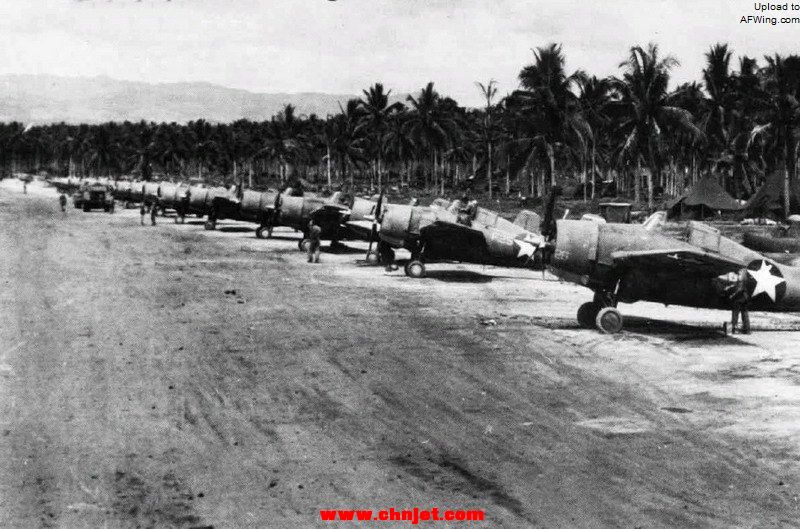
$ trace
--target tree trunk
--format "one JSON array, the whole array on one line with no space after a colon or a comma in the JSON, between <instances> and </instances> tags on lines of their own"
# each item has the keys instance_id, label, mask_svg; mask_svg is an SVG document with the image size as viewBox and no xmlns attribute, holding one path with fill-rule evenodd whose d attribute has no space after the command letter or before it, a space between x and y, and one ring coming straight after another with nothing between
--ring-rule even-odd
<instances>
[{"instance_id":1,"label":"tree trunk","mask_svg":"<svg viewBox=\"0 0 800 529\"><path fill-rule=\"evenodd\" d=\"M587 187L588 183L587 172L587 163L585 149L582 155L582 172L583 194L583 200L585 203L588 199L588 194Z\"/></svg>"},{"instance_id":2,"label":"tree trunk","mask_svg":"<svg viewBox=\"0 0 800 529\"><path fill-rule=\"evenodd\" d=\"M787 218L790 214L790 209L791 187L789 166L788 149L788 145L784 145L784 157L783 161L784 171L784 214Z\"/></svg>"},{"instance_id":3,"label":"tree trunk","mask_svg":"<svg viewBox=\"0 0 800 529\"><path fill-rule=\"evenodd\" d=\"M327 147L326 165L326 169L327 183L329 189L333 188L332 187L331 168L331 150L329 144Z\"/></svg>"},{"instance_id":4,"label":"tree trunk","mask_svg":"<svg viewBox=\"0 0 800 529\"><path fill-rule=\"evenodd\" d=\"M491 142L487 142L487 171L488 193L488 197L491 202L492 198L493 191L492 188L492 146Z\"/></svg>"},{"instance_id":5,"label":"tree trunk","mask_svg":"<svg viewBox=\"0 0 800 529\"><path fill-rule=\"evenodd\" d=\"M641 160L641 156L637 156L637 168L636 173L634 177L634 202L638 205L641 201L641 181L642 173Z\"/></svg>"},{"instance_id":6,"label":"tree trunk","mask_svg":"<svg viewBox=\"0 0 800 529\"><path fill-rule=\"evenodd\" d=\"M594 200L596 196L596 190L595 192L596 184L596 146L594 141L592 142L591 159L591 178L590 176L591 184L591 199Z\"/></svg>"},{"instance_id":7,"label":"tree trunk","mask_svg":"<svg viewBox=\"0 0 800 529\"><path fill-rule=\"evenodd\" d=\"M508 196L510 195L510 156L507 152L506 169L506 176L505 191L505 195Z\"/></svg>"}]
</instances>

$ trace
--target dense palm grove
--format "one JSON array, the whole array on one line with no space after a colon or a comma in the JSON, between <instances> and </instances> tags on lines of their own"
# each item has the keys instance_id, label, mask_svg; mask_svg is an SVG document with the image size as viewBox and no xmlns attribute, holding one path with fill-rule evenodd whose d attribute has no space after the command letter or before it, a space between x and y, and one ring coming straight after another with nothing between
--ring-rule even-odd
<instances>
[{"instance_id":1,"label":"dense palm grove","mask_svg":"<svg viewBox=\"0 0 800 529\"><path fill-rule=\"evenodd\" d=\"M555 183L585 199L612 192L652 206L662 195L673 196L703 175L713 174L735 197L748 198L770 174L779 173L785 179L784 206L794 205L800 119L800 56L769 56L760 61L744 56L732 65L733 52L723 43L708 49L702 81L669 88L670 72L678 63L654 46L632 47L618 77L598 78L581 72L567 73L562 47L552 44L535 50L533 61L519 73L519 89L500 99L495 81L475 84L486 102L480 109L469 109L438 93L432 82L402 103L390 104L390 92L378 83L328 117L298 115L291 105L265 123L241 120L225 125L198 120L186 124L131 122L90 125L56 124L26 128L20 123L0 124L0 160L4 173L23 171L64 175L188 179L230 183L242 181L254 188L300 180L354 190L409 186L444 193L465 189L496 195L542 196Z\"/></svg>"}]
</instances>

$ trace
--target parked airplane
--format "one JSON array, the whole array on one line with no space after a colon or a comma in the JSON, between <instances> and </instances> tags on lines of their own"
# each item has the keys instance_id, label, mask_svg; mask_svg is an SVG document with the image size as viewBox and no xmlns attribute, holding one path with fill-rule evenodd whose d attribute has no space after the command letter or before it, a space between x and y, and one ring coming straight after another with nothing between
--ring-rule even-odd
<instances>
[{"instance_id":1,"label":"parked airplane","mask_svg":"<svg viewBox=\"0 0 800 529\"><path fill-rule=\"evenodd\" d=\"M593 301L582 304L577 315L579 323L585 328L596 327L604 333L617 333L623 328L623 318L617 307L618 303L649 301L690 307L724 309L742 312L743 332L749 332L749 310L780 312L800 312L800 268L780 264L721 235L718 230L699 222L690 222L687 241L675 239L658 232L653 225L602 223L584 220L554 220L553 209L556 193L552 194L547 206L542 224L542 232L546 240L539 252L550 269L560 277L591 289L594 293Z\"/></svg>"},{"instance_id":2,"label":"parked airplane","mask_svg":"<svg viewBox=\"0 0 800 529\"><path fill-rule=\"evenodd\" d=\"M443 209L439 207L427 207L396 205L384 208L381 199L376 209L374 236L370 240L370 251L367 258L369 262L379 261L386 264L394 263L396 249L404 248L411 252L411 260L406 263L404 270L409 277L421 278L426 275L426 263L437 261L455 261L515 267L535 267L535 251L543 242L542 236L522 226L530 226L530 219L535 213L523 211L513 223L486 209L476 207L466 219L464 213L456 213L458 208ZM372 241L378 239L377 260L372 253Z\"/></svg>"},{"instance_id":3,"label":"parked airplane","mask_svg":"<svg viewBox=\"0 0 800 529\"><path fill-rule=\"evenodd\" d=\"M307 236L309 220L313 220L322 230L322 239L331 241L332 247L348 235L342 228L342 224L348 217L350 213L349 207L342 203L343 195L338 192L327 198L309 194L294 197L285 192L259 192L245 189L239 196L217 196L213 200L206 225L207 229L214 229L218 220L230 219L257 223L256 235L259 239L272 237L272 230L278 226L290 227L304 234L298 245L304 251L309 243Z\"/></svg>"}]
</instances>

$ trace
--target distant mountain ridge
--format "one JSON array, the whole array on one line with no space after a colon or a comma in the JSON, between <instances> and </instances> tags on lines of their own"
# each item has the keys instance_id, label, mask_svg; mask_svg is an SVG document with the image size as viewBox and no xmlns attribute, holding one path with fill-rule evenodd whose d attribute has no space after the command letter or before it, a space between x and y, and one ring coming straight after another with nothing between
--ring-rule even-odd
<instances>
[{"instance_id":1,"label":"distant mountain ridge","mask_svg":"<svg viewBox=\"0 0 800 529\"><path fill-rule=\"evenodd\" d=\"M230 122L240 119L260 121L269 119L287 104L294 105L298 114L316 114L321 117L339 112L339 104L343 105L350 99L359 96L350 94L302 93L256 93L203 82L187 82L152 84L142 82L118 80L107 77L64 77L49 75L30 75L0 74L0 121L19 121L25 123L43 124L55 122L80 123L96 123L110 121L145 121L185 123L192 120L203 119L213 122ZM405 95L392 95L392 101L404 101Z\"/></svg>"}]
</instances>

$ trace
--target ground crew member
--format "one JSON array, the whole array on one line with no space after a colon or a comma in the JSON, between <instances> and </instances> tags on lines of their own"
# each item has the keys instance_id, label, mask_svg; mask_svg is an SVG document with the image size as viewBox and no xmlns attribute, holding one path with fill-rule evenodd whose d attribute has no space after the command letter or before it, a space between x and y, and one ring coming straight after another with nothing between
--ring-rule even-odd
<instances>
[{"instance_id":1,"label":"ground crew member","mask_svg":"<svg viewBox=\"0 0 800 529\"><path fill-rule=\"evenodd\" d=\"M67 199L64 193L62 192L59 196L59 202L61 209L62 213L66 214Z\"/></svg>"},{"instance_id":2,"label":"ground crew member","mask_svg":"<svg viewBox=\"0 0 800 529\"><path fill-rule=\"evenodd\" d=\"M140 208L140 223L143 227L145 224L145 216L147 212L147 210L146 203L143 201Z\"/></svg>"},{"instance_id":3,"label":"ground crew member","mask_svg":"<svg viewBox=\"0 0 800 529\"><path fill-rule=\"evenodd\" d=\"M322 231L320 227L315 224L313 220L309 221L308 237L310 242L308 246L308 263L319 263L320 250L321 246L321 237Z\"/></svg>"},{"instance_id":4,"label":"ground crew member","mask_svg":"<svg viewBox=\"0 0 800 529\"><path fill-rule=\"evenodd\" d=\"M26 194L27 194L27 188L28 182L27 180L23 180L23 193Z\"/></svg>"},{"instance_id":5,"label":"ground crew member","mask_svg":"<svg viewBox=\"0 0 800 529\"><path fill-rule=\"evenodd\" d=\"M156 225L156 220L158 208L159 201L156 198L151 205L150 213L151 225L154 226Z\"/></svg>"},{"instance_id":6,"label":"ground crew member","mask_svg":"<svg viewBox=\"0 0 800 529\"><path fill-rule=\"evenodd\" d=\"M717 279L718 283L722 288L722 293L727 297L731 304L731 310L732 314L731 323L731 333L736 334L739 321L741 315L742 324L740 334L749 334L751 329L750 324L749 312L747 306L749 296L746 287L746 271L743 270L738 273L732 272L723 278Z\"/></svg>"}]
</instances>

